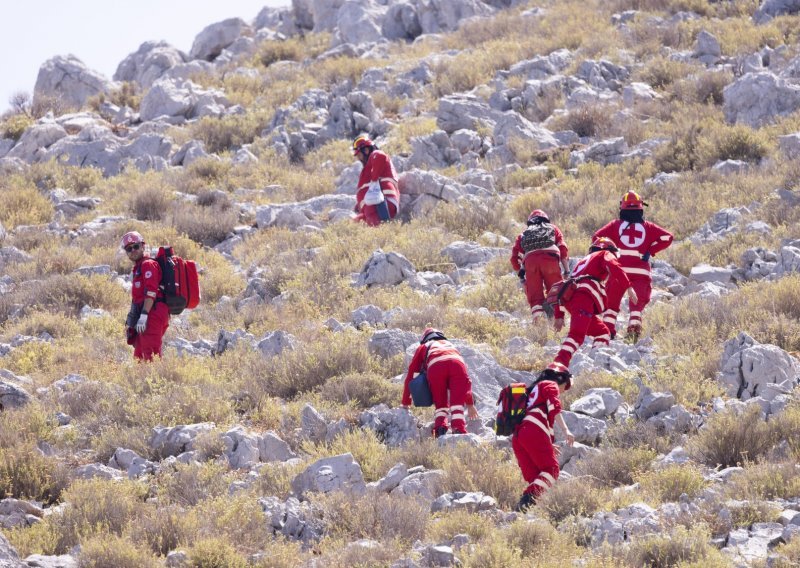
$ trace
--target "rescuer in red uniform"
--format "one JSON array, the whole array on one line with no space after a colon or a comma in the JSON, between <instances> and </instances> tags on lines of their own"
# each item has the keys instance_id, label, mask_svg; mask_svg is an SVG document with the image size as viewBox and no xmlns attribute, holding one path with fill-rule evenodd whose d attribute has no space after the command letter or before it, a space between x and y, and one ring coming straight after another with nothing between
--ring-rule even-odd
<instances>
[{"instance_id":1,"label":"rescuer in red uniform","mask_svg":"<svg viewBox=\"0 0 800 568\"><path fill-rule=\"evenodd\" d=\"M620 218L609 223L594 233L594 238L604 237L610 239L619 250L620 263L637 295L638 301L629 301L629 320L627 330L627 336L635 342L641 334L643 310L650 301L652 289L650 258L669 247L673 241L673 235L655 223L645 221L643 207L647 205L636 192L629 191L622 198L620 204ZM613 339L616 333L616 321L623 295L628 284L618 279L612 279L607 286L607 302L603 319Z\"/></svg>"},{"instance_id":2,"label":"rescuer in red uniform","mask_svg":"<svg viewBox=\"0 0 800 568\"><path fill-rule=\"evenodd\" d=\"M471 383L465 362L456 348L438 329L426 328L423 333L420 343L410 363L404 385L402 405L408 409L412 401L409 387L409 383L416 373L426 369L430 389L435 407L433 433L436 438L448 432L448 414L453 433L466 434L465 409L469 418L474 419L479 417L474 404Z\"/></svg>"},{"instance_id":3,"label":"rescuer in red uniform","mask_svg":"<svg viewBox=\"0 0 800 568\"><path fill-rule=\"evenodd\" d=\"M398 213L400 196L396 171L388 155L382 151L366 136L360 136L353 141L354 156L362 163L363 168L359 177L354 220L366 222L369 226L376 226L383 222L393 219Z\"/></svg>"},{"instance_id":4,"label":"rescuer in red uniform","mask_svg":"<svg viewBox=\"0 0 800 568\"><path fill-rule=\"evenodd\" d=\"M163 294L160 288L162 273L159 263L150 258L145 249L145 242L139 232L127 232L122 238L121 245L128 257L134 264L132 271L132 304L126 323L126 334L129 344L134 346L134 359L151 361L154 355L161 356L163 337L169 325L169 310L163 300Z\"/></svg>"}]
</instances>

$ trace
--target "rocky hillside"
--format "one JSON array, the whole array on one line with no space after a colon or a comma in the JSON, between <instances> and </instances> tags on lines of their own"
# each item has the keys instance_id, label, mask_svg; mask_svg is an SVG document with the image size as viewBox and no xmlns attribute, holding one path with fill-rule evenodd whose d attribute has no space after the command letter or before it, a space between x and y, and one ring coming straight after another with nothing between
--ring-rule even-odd
<instances>
[{"instance_id":1,"label":"rocky hillside","mask_svg":"<svg viewBox=\"0 0 800 568\"><path fill-rule=\"evenodd\" d=\"M229 19L201 30L188 54L160 41L145 42L107 79L72 56L56 56L41 67L33 96L17 96L0 129L0 567L290 567L759 566L784 567L800 565L800 359L800 3L795 0L293 0L289 9L264 8L252 22ZM654 291L639 342L580 349L573 360L576 386L564 395L565 418L578 441L572 449L560 440L562 473L555 487L526 515L510 512L525 485L506 440L491 430L497 392L512 381L527 381L553 358L563 335L533 322L509 260L511 244L532 209L543 208L564 233L574 262L586 252L592 232L616 216L620 195L634 189L648 201L647 217L675 233L675 244L653 261ZM136 365L122 333L132 283L118 239L129 230L140 231L150 245L169 244L201 267L202 304L170 321L163 360ZM470 435L429 438L432 410L400 408L402 376L424 326L440 327L458 345L470 369L481 420L469 422ZM365 132L392 156L401 178L401 221L371 228L350 222L359 167L349 143Z\"/></svg>"}]
</instances>

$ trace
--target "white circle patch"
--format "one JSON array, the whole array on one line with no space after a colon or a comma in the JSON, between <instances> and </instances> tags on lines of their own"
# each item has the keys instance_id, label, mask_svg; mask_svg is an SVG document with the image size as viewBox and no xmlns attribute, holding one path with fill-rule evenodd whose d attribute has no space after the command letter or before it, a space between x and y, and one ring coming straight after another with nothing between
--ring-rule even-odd
<instances>
[{"instance_id":1,"label":"white circle patch","mask_svg":"<svg viewBox=\"0 0 800 568\"><path fill-rule=\"evenodd\" d=\"M145 278L149 278L152 277L152 271L149 271L145 272Z\"/></svg>"},{"instance_id":2,"label":"white circle patch","mask_svg":"<svg viewBox=\"0 0 800 568\"><path fill-rule=\"evenodd\" d=\"M136 288L140 288L141 286L141 282L137 281L134 284L134 285Z\"/></svg>"}]
</instances>

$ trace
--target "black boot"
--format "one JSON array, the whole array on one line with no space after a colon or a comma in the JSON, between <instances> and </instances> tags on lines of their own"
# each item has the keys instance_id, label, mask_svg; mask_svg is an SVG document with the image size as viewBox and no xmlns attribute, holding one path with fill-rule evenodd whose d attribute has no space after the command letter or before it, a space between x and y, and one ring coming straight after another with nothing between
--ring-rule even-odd
<instances>
[{"instance_id":1,"label":"black boot","mask_svg":"<svg viewBox=\"0 0 800 568\"><path fill-rule=\"evenodd\" d=\"M536 504L536 499L535 495L528 493L524 493L517 504L514 508L514 511L524 513L530 508Z\"/></svg>"},{"instance_id":2,"label":"black boot","mask_svg":"<svg viewBox=\"0 0 800 568\"><path fill-rule=\"evenodd\" d=\"M444 426L438 426L433 429L433 434L434 438L438 438L448 433L448 427Z\"/></svg>"}]
</instances>

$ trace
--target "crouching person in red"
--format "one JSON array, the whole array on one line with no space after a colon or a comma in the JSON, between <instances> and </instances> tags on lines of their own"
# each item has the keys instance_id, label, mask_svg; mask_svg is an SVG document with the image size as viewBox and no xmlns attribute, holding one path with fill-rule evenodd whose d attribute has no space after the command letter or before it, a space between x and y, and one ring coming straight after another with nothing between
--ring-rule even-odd
<instances>
[{"instance_id":1,"label":"crouching person in red","mask_svg":"<svg viewBox=\"0 0 800 568\"><path fill-rule=\"evenodd\" d=\"M572 387L571 375L565 366L558 363L553 363L541 372L529 389L528 405L526 415L521 424L517 426L511 440L513 450L524 479L528 484L515 508L516 511L523 512L536 503L537 498L550 488L558 478L560 470L558 459L558 452L555 446L554 425L557 423L564 433L568 445L574 445L574 437L567 426L561 414L562 407L559 395Z\"/></svg>"},{"instance_id":2,"label":"crouching person in red","mask_svg":"<svg viewBox=\"0 0 800 568\"><path fill-rule=\"evenodd\" d=\"M366 222L369 226L376 226L381 223L395 218L399 210L399 202L400 194L398 186L398 177L394 167L388 155L382 151L366 136L359 136L353 143L354 156L361 162L363 166L358 183L354 220Z\"/></svg>"},{"instance_id":3,"label":"crouching person in red","mask_svg":"<svg viewBox=\"0 0 800 568\"><path fill-rule=\"evenodd\" d=\"M129 258L134 264L132 271L132 300L131 309L126 320L126 333L128 344L134 346L134 359L151 361L154 355L161 356L163 337L169 325L169 310L163 301L163 293L160 289L162 272L158 262L150 258L145 251L145 242L139 232L128 232L123 236L121 244Z\"/></svg>"},{"instance_id":4,"label":"crouching person in red","mask_svg":"<svg viewBox=\"0 0 800 568\"><path fill-rule=\"evenodd\" d=\"M479 418L474 403L470 380L465 362L454 345L448 341L441 331L428 327L423 333L420 343L410 363L404 385L402 404L407 409L412 402L409 384L414 375L426 369L428 380L435 409L433 435L438 437L448 433L448 414L453 433L466 434L465 408L470 419Z\"/></svg>"},{"instance_id":5,"label":"crouching person in red","mask_svg":"<svg viewBox=\"0 0 800 568\"><path fill-rule=\"evenodd\" d=\"M630 301L635 303L638 298L617 258L617 248L610 239L602 237L595 239L590 248L590 254L579 261L572 272L570 278L574 283L574 288L569 297L565 294L561 302L570 315L570 325L568 335L563 341L554 361L568 368L575 351L581 346L587 335L594 338L593 346L609 345L610 332L600 317L605 308L605 284L611 278L615 279L627 290Z\"/></svg>"}]
</instances>

